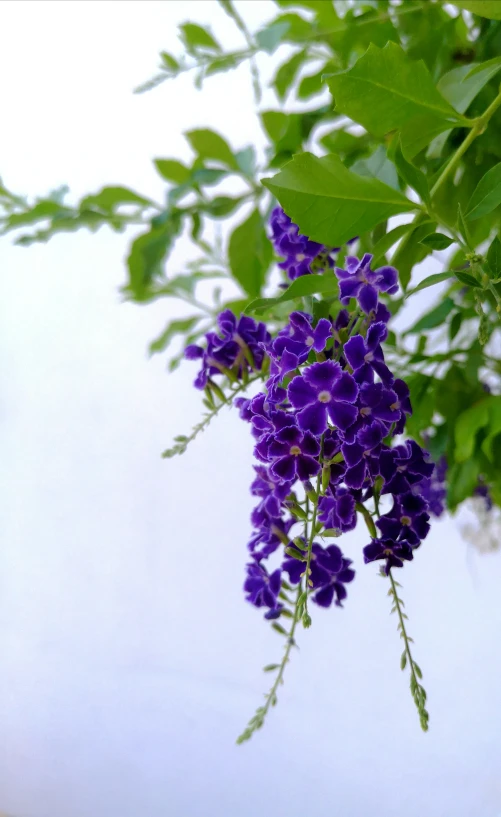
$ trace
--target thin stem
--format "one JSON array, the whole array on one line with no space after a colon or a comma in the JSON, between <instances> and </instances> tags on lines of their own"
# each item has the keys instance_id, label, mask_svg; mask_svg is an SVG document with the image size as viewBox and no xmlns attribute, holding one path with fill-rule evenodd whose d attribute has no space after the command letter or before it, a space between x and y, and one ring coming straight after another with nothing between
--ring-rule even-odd
<instances>
[{"instance_id":1,"label":"thin stem","mask_svg":"<svg viewBox=\"0 0 501 817\"><path fill-rule=\"evenodd\" d=\"M310 567L311 563L313 539L314 539L318 508L318 501L321 484L321 471L319 471L316 484L316 499L313 504L313 508L310 531L310 534L308 538L308 545L305 572L305 594L303 620L303 624L305 627L309 627L311 623L311 619L308 613L307 606L307 597L310 584ZM322 446L321 444L320 459L322 459Z\"/></svg>"}]
</instances>

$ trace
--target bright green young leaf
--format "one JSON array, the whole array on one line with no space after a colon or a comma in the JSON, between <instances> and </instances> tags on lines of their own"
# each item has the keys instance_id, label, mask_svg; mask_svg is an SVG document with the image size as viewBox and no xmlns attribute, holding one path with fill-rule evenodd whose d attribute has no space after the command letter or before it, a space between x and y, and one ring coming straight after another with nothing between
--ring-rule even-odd
<instances>
[{"instance_id":1,"label":"bright green young leaf","mask_svg":"<svg viewBox=\"0 0 501 817\"><path fill-rule=\"evenodd\" d=\"M232 151L225 139L221 135L210 129L196 129L185 133L186 137L194 151L203 159L213 159L218 161L231 167L236 167L236 162Z\"/></svg>"},{"instance_id":2,"label":"bright green young leaf","mask_svg":"<svg viewBox=\"0 0 501 817\"><path fill-rule=\"evenodd\" d=\"M489 398L474 405L466 411L460 414L456 421L454 431L456 448L455 449L455 458L457 462L464 462L472 456L474 449L476 435L479 430L487 425L489 421Z\"/></svg>"},{"instance_id":3,"label":"bright green young leaf","mask_svg":"<svg viewBox=\"0 0 501 817\"><path fill-rule=\"evenodd\" d=\"M161 51L160 56L164 66L168 69L175 72L180 67L177 59L172 55L165 51Z\"/></svg>"},{"instance_id":4,"label":"bright green young leaf","mask_svg":"<svg viewBox=\"0 0 501 817\"><path fill-rule=\"evenodd\" d=\"M468 203L465 216L466 220L473 220L486 215L493 211L501 202L501 162L489 169L480 180L471 197Z\"/></svg>"},{"instance_id":5,"label":"bright green young leaf","mask_svg":"<svg viewBox=\"0 0 501 817\"><path fill-rule=\"evenodd\" d=\"M435 328L442 325L450 313L456 308L453 300L449 298L445 298L439 305L426 314L421 318L410 328L404 333L406 335L419 333L426 330Z\"/></svg>"},{"instance_id":6,"label":"bright green young leaf","mask_svg":"<svg viewBox=\"0 0 501 817\"><path fill-rule=\"evenodd\" d=\"M402 178L419 196L422 201L428 206L430 202L430 193L427 179L423 172L405 158L402 152L400 143L397 143L396 149L394 155L395 164L399 173Z\"/></svg>"},{"instance_id":7,"label":"bright green young leaf","mask_svg":"<svg viewBox=\"0 0 501 817\"><path fill-rule=\"evenodd\" d=\"M189 53L196 53L199 51L221 51L220 45L210 33L207 26L203 27L189 22L187 22L179 26L181 34L181 38Z\"/></svg>"},{"instance_id":8,"label":"bright green young leaf","mask_svg":"<svg viewBox=\"0 0 501 817\"><path fill-rule=\"evenodd\" d=\"M113 212L118 206L126 204L135 204L143 206L150 206L151 202L147 199L137 194L133 191L127 188L119 186L110 187L103 187L98 193L85 197L80 204L81 209L85 209L91 207L96 207L104 211Z\"/></svg>"},{"instance_id":9,"label":"bright green young leaf","mask_svg":"<svg viewBox=\"0 0 501 817\"><path fill-rule=\"evenodd\" d=\"M200 321L202 316L194 316L185 319L175 320L171 321L163 332L153 341L149 344L149 351L150 355L165 351L177 333L183 335L190 330Z\"/></svg>"},{"instance_id":10,"label":"bright green young leaf","mask_svg":"<svg viewBox=\"0 0 501 817\"><path fill-rule=\"evenodd\" d=\"M338 291L338 287L337 280L332 273L325 275L310 275L302 276L293 281L284 293L274 298L260 298L253 301L248 305L245 311L249 313L262 312L279 304L299 298L305 297L320 293L335 295Z\"/></svg>"},{"instance_id":11,"label":"bright green young leaf","mask_svg":"<svg viewBox=\"0 0 501 817\"><path fill-rule=\"evenodd\" d=\"M489 247L486 258L489 268L489 270L493 278L499 278L501 275L501 242L498 236L496 236Z\"/></svg>"},{"instance_id":12,"label":"bright green young leaf","mask_svg":"<svg viewBox=\"0 0 501 817\"><path fill-rule=\"evenodd\" d=\"M441 233L432 233L424 238L420 243L432 249L438 251L446 249L454 243L454 239L451 238Z\"/></svg>"},{"instance_id":13,"label":"bright green young leaf","mask_svg":"<svg viewBox=\"0 0 501 817\"><path fill-rule=\"evenodd\" d=\"M348 70L330 77L328 83L334 97L337 110L349 116L376 136L382 138L389 132L400 128L417 119L422 129L427 122L428 129L461 122L462 118L437 90L423 61L411 61L401 47L390 41L383 49L370 45L366 53Z\"/></svg>"},{"instance_id":14,"label":"bright green young leaf","mask_svg":"<svg viewBox=\"0 0 501 817\"><path fill-rule=\"evenodd\" d=\"M371 266L376 267L378 262L395 243L407 233L414 228L413 222L409 222L409 223L397 226L380 238L372 249L373 257Z\"/></svg>"},{"instance_id":15,"label":"bright green young leaf","mask_svg":"<svg viewBox=\"0 0 501 817\"><path fill-rule=\"evenodd\" d=\"M501 5L498 0L454 0L454 5L460 8L489 19L501 20Z\"/></svg>"},{"instance_id":16,"label":"bright green young leaf","mask_svg":"<svg viewBox=\"0 0 501 817\"><path fill-rule=\"evenodd\" d=\"M274 178L263 180L263 184L274 194L286 212L299 226L301 232L314 240L329 246L339 246L354 236L362 234L393 215L414 209L415 205L402 195L376 179L363 178L350 171L333 155L318 158L308 153L296 155Z\"/></svg>"},{"instance_id":17,"label":"bright green young leaf","mask_svg":"<svg viewBox=\"0 0 501 817\"><path fill-rule=\"evenodd\" d=\"M232 276L249 296L254 297L259 295L264 282L267 271L271 262L272 254L271 244L266 234L262 217L260 213L256 208L244 222L236 227L230 237L229 244L229 259Z\"/></svg>"},{"instance_id":18,"label":"bright green young leaf","mask_svg":"<svg viewBox=\"0 0 501 817\"><path fill-rule=\"evenodd\" d=\"M454 277L454 272L444 272L442 273L432 274L419 283L415 288L411 290L406 294L406 299L417 292L452 278Z\"/></svg>"},{"instance_id":19,"label":"bright green young leaf","mask_svg":"<svg viewBox=\"0 0 501 817\"><path fill-rule=\"evenodd\" d=\"M189 178L191 170L179 161L174 159L154 159L154 165L159 173L165 180L174 182L177 184L185 183Z\"/></svg>"},{"instance_id":20,"label":"bright green young leaf","mask_svg":"<svg viewBox=\"0 0 501 817\"><path fill-rule=\"evenodd\" d=\"M267 27L257 32L255 36L259 48L265 51L269 54L273 53L281 42L284 36L288 31L290 27L290 23L286 21L272 23L272 24Z\"/></svg>"},{"instance_id":21,"label":"bright green young leaf","mask_svg":"<svg viewBox=\"0 0 501 817\"><path fill-rule=\"evenodd\" d=\"M350 168L352 172L364 177L377 179L395 190L399 190L398 179L394 164L388 158L385 150L382 146L378 146L374 152L369 157L357 160Z\"/></svg>"}]
</instances>

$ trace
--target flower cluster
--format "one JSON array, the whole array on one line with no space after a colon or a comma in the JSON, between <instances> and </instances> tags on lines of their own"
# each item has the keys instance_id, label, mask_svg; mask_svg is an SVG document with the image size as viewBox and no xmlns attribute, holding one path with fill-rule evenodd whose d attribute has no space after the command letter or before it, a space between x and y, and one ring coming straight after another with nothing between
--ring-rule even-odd
<instances>
[{"instance_id":1,"label":"flower cluster","mask_svg":"<svg viewBox=\"0 0 501 817\"><path fill-rule=\"evenodd\" d=\"M278 255L285 259L278 264L280 268L285 270L289 279L293 280L303 275L316 272L325 267L332 268L334 264L331 254L340 248L333 248L329 249L299 233L299 229L279 206L272 211L270 222L272 233L272 241Z\"/></svg>"}]
</instances>

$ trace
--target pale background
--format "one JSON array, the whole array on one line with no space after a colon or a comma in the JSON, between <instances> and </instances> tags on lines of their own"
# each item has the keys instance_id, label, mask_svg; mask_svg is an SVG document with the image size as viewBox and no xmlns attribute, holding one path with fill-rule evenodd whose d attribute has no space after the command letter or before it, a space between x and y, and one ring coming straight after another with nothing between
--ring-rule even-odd
<instances>
[{"instance_id":1,"label":"pale background","mask_svg":"<svg viewBox=\"0 0 501 817\"><path fill-rule=\"evenodd\" d=\"M174 434L188 431L201 410L190 363L168 377L163 358L146 359L147 344L179 310L166 302L142 308L119 303L128 238L104 231L65 236L27 250L1 242L1 397L0 698L0 809L20 817L300 817L375 815L379 817L497 817L501 814L500 603L501 558L470 551L452 521L438 523L402 578L417 659L423 669L431 716L430 734L421 734L405 675L398 670L400 647L384 582L359 557L366 538L361 530L345 540L359 570L344 610L316 610L312 630L300 633L301 651L294 654L276 710L250 744L237 748L233 741L260 702L270 680L260 667L281 657L282 641L241 597L249 525L252 442L235 412L223 414L182 458L163 462L159 456ZM188 155L181 133L190 126L209 125L227 134L235 146L265 143L255 116L247 68L210 80L202 94L194 90L188 76L139 98L131 89L154 73L159 49L176 50L175 26L186 19L208 20L226 45L239 42L234 26L214 2L2 2L0 174L14 190L36 195L67 181L76 196L117 181L161 198L163 185L150 164L152 156ZM270 17L271 3L251 1L238 4L252 27ZM273 61L265 57L261 65L268 77Z\"/></svg>"}]
</instances>

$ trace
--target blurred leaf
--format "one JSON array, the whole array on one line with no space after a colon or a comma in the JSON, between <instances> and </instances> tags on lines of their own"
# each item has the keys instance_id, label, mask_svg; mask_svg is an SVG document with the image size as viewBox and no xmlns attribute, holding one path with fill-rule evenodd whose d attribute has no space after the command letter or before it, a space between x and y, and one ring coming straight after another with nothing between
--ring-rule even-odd
<instances>
[{"instance_id":1,"label":"blurred leaf","mask_svg":"<svg viewBox=\"0 0 501 817\"><path fill-rule=\"evenodd\" d=\"M289 31L290 23L285 20L272 23L272 24L256 33L255 38L259 48L270 54L274 52L282 40L284 35Z\"/></svg>"},{"instance_id":2,"label":"blurred leaf","mask_svg":"<svg viewBox=\"0 0 501 817\"><path fill-rule=\"evenodd\" d=\"M213 159L221 162L233 168L237 167L236 161L232 151L225 139L221 135L210 129L196 129L184 133L194 151L203 159Z\"/></svg>"},{"instance_id":3,"label":"blurred leaf","mask_svg":"<svg viewBox=\"0 0 501 817\"><path fill-rule=\"evenodd\" d=\"M115 208L124 204L136 204L144 206L151 206L151 201L137 194L133 191L125 187L117 186L104 187L97 193L83 198L80 204L81 209L85 209L95 207L107 212L114 212Z\"/></svg>"},{"instance_id":4,"label":"blurred leaf","mask_svg":"<svg viewBox=\"0 0 501 817\"><path fill-rule=\"evenodd\" d=\"M210 32L207 26L203 27L193 23L187 22L179 26L181 39L185 46L188 53L197 54L198 52L217 51L221 51L221 47Z\"/></svg>"},{"instance_id":5,"label":"blurred leaf","mask_svg":"<svg viewBox=\"0 0 501 817\"><path fill-rule=\"evenodd\" d=\"M455 458L457 462L463 462L471 457L474 451L475 445L475 439L477 432L488 424L489 418L489 413L488 408L489 398L472 406L467 410L459 415L456 421L454 430L455 442L456 446L455 451Z\"/></svg>"},{"instance_id":6,"label":"blurred leaf","mask_svg":"<svg viewBox=\"0 0 501 817\"><path fill-rule=\"evenodd\" d=\"M304 62L308 60L308 55L306 51L299 51L292 56L289 60L281 65L277 71L273 80L272 85L275 89L280 100L284 100Z\"/></svg>"},{"instance_id":7,"label":"blurred leaf","mask_svg":"<svg viewBox=\"0 0 501 817\"><path fill-rule=\"evenodd\" d=\"M501 202L501 162L489 170L480 180L471 197L467 206L465 216L466 220L471 220L479 218L488 214L494 210Z\"/></svg>"},{"instance_id":8,"label":"blurred leaf","mask_svg":"<svg viewBox=\"0 0 501 817\"><path fill-rule=\"evenodd\" d=\"M190 175L191 170L178 160L172 159L155 159L154 164L160 175L166 180L181 184L187 181Z\"/></svg>"},{"instance_id":9,"label":"blurred leaf","mask_svg":"<svg viewBox=\"0 0 501 817\"><path fill-rule=\"evenodd\" d=\"M201 320L202 316L200 315L183 319L171 321L161 335L149 344L149 352L150 356L156 353L162 352L166 350L176 334L184 334L188 332Z\"/></svg>"},{"instance_id":10,"label":"blurred leaf","mask_svg":"<svg viewBox=\"0 0 501 817\"><path fill-rule=\"evenodd\" d=\"M468 226L465 219L462 208L460 203L458 201L457 210L457 225L458 229L468 248L472 251L475 249L473 243Z\"/></svg>"},{"instance_id":11,"label":"blurred leaf","mask_svg":"<svg viewBox=\"0 0 501 817\"><path fill-rule=\"evenodd\" d=\"M276 305L296 299L319 293L328 294L336 294L338 290L337 278L331 273L326 275L305 275L300 277L293 281L287 289L281 295L274 298L259 298L251 302L246 309L246 313L262 312Z\"/></svg>"},{"instance_id":12,"label":"blurred leaf","mask_svg":"<svg viewBox=\"0 0 501 817\"><path fill-rule=\"evenodd\" d=\"M407 293L406 298L407 298L419 291L435 285L451 278L454 277L454 273L451 271L446 272L434 274L427 277L422 281L414 288Z\"/></svg>"},{"instance_id":13,"label":"blurred leaf","mask_svg":"<svg viewBox=\"0 0 501 817\"><path fill-rule=\"evenodd\" d=\"M194 184L203 186L206 185L211 185L218 184L222 179L226 177L227 172L223 170L218 170L210 168L201 168L192 172L191 176L191 180Z\"/></svg>"},{"instance_id":14,"label":"blurred leaf","mask_svg":"<svg viewBox=\"0 0 501 817\"><path fill-rule=\"evenodd\" d=\"M454 0L454 5L462 9L466 10L483 17L496 20L501 20L501 6L498 0Z\"/></svg>"},{"instance_id":15,"label":"blurred leaf","mask_svg":"<svg viewBox=\"0 0 501 817\"><path fill-rule=\"evenodd\" d=\"M149 230L141 235L133 242L127 262L129 271L129 280L124 291L134 300L140 302L148 297L148 291L155 279L163 277L163 264L176 238L181 231L182 221L179 211L166 211L162 217L153 221Z\"/></svg>"},{"instance_id":16,"label":"blurred leaf","mask_svg":"<svg viewBox=\"0 0 501 817\"><path fill-rule=\"evenodd\" d=\"M489 247L486 258L490 272L493 278L497 278L501 276L501 243L498 236L496 236Z\"/></svg>"},{"instance_id":17,"label":"blurred leaf","mask_svg":"<svg viewBox=\"0 0 501 817\"><path fill-rule=\"evenodd\" d=\"M240 171L246 176L252 178L256 170L256 154L253 147L250 146L235 153L235 160Z\"/></svg>"},{"instance_id":18,"label":"blurred leaf","mask_svg":"<svg viewBox=\"0 0 501 817\"><path fill-rule=\"evenodd\" d=\"M180 67L177 59L173 55L163 50L160 54L163 63L166 68L174 72Z\"/></svg>"},{"instance_id":19,"label":"blurred leaf","mask_svg":"<svg viewBox=\"0 0 501 817\"><path fill-rule=\"evenodd\" d=\"M308 153L296 155L273 179L264 179L263 183L276 197L287 213L299 227L300 231L312 239L330 246L339 246L351 238L373 228L379 223L393 215L414 209L415 205L398 192L377 180L361 177L347 169L335 155L318 158Z\"/></svg>"},{"instance_id":20,"label":"blurred leaf","mask_svg":"<svg viewBox=\"0 0 501 817\"><path fill-rule=\"evenodd\" d=\"M420 243L421 243L433 250L441 251L447 248L454 243L454 240L447 236L441 233L432 233L424 238Z\"/></svg>"},{"instance_id":21,"label":"blurred leaf","mask_svg":"<svg viewBox=\"0 0 501 817\"><path fill-rule=\"evenodd\" d=\"M426 314L421 318L410 328L403 333L405 335L419 333L426 330L435 328L443 324L450 313L456 308L454 302L449 298L445 298L439 305Z\"/></svg>"},{"instance_id":22,"label":"blurred leaf","mask_svg":"<svg viewBox=\"0 0 501 817\"><path fill-rule=\"evenodd\" d=\"M492 461L493 459L493 444L495 439L501 432L501 398L498 396L490 398L488 403L489 417L489 422L487 430L487 435L483 441L481 447L484 454Z\"/></svg>"},{"instance_id":23,"label":"blurred leaf","mask_svg":"<svg viewBox=\"0 0 501 817\"><path fill-rule=\"evenodd\" d=\"M447 500L448 507L453 511L462 501L471 496L478 482L478 478L480 470L478 462L475 459L471 458L461 463L454 463L448 472L447 487L448 491Z\"/></svg>"},{"instance_id":24,"label":"blurred leaf","mask_svg":"<svg viewBox=\"0 0 501 817\"><path fill-rule=\"evenodd\" d=\"M271 262L272 254L272 247L265 231L262 217L259 210L255 209L246 220L235 228L230 237L229 246L229 259L232 276L251 297L258 296L264 283L267 271Z\"/></svg>"},{"instance_id":25,"label":"blurred leaf","mask_svg":"<svg viewBox=\"0 0 501 817\"><path fill-rule=\"evenodd\" d=\"M398 172L406 184L410 186L418 195L422 201L428 206L430 205L430 193L427 179L423 172L405 158L402 152L400 142L398 142L394 153L394 161L397 168Z\"/></svg>"},{"instance_id":26,"label":"blurred leaf","mask_svg":"<svg viewBox=\"0 0 501 817\"><path fill-rule=\"evenodd\" d=\"M379 261L394 244L403 236L411 230L414 229L414 224L411 222L397 226L380 238L375 245L372 252L373 254L372 266L376 266Z\"/></svg>"},{"instance_id":27,"label":"blurred leaf","mask_svg":"<svg viewBox=\"0 0 501 817\"><path fill-rule=\"evenodd\" d=\"M223 218L235 211L247 198L243 196L238 197L218 196L211 201L203 202L200 206L200 210L210 215L215 218Z\"/></svg>"}]
</instances>

